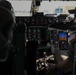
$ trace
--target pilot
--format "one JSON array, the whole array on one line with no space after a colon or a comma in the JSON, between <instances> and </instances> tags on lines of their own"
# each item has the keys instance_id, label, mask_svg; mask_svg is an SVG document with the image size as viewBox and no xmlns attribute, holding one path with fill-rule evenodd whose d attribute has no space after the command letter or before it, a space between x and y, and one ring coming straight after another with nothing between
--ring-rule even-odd
<instances>
[{"instance_id":1,"label":"pilot","mask_svg":"<svg viewBox=\"0 0 76 75\"><path fill-rule=\"evenodd\" d=\"M73 68L74 60L74 49L75 51L74 45L73 45L69 43L68 48L69 49L68 54L68 58L67 59L62 61L63 62L59 62L59 63L55 65L51 65L47 70L46 74L44 75L52 75L58 71L66 70L71 69Z\"/></svg>"},{"instance_id":2,"label":"pilot","mask_svg":"<svg viewBox=\"0 0 76 75\"><path fill-rule=\"evenodd\" d=\"M11 75L12 75L11 69L12 69L11 65L12 67L12 61L11 56L12 58L11 51L11 45L10 47L12 39L12 35L15 19L14 21L15 18L12 5L11 4L11 3L5 0L0 0L0 75L6 75L4 74Z\"/></svg>"},{"instance_id":3,"label":"pilot","mask_svg":"<svg viewBox=\"0 0 76 75\"><path fill-rule=\"evenodd\" d=\"M6 49L9 45L12 39L12 34L13 30L12 32L14 25L14 20L15 18L12 6L10 2L3 0L1 1L0 2L0 61L5 61L5 60L7 56L9 51L6 50ZM3 50L4 50L4 51L3 52Z\"/></svg>"}]
</instances>

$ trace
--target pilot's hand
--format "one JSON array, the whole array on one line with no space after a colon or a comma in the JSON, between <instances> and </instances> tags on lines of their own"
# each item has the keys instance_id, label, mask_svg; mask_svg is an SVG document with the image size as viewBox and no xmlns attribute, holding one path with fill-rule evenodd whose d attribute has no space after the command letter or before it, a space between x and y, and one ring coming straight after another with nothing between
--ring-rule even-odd
<instances>
[{"instance_id":1,"label":"pilot's hand","mask_svg":"<svg viewBox=\"0 0 76 75\"><path fill-rule=\"evenodd\" d=\"M45 75L54 75L55 73L55 64L50 64L49 69L48 67L47 71Z\"/></svg>"}]
</instances>

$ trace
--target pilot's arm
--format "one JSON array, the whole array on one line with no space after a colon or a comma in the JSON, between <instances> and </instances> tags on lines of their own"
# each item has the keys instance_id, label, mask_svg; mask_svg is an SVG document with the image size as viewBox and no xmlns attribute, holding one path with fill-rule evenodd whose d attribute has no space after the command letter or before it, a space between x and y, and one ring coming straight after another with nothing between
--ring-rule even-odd
<instances>
[{"instance_id":1,"label":"pilot's arm","mask_svg":"<svg viewBox=\"0 0 76 75\"><path fill-rule=\"evenodd\" d=\"M70 45L68 47L69 49L68 54L68 58L62 62L58 63L57 65L58 69L63 70L65 70L71 68L73 66L74 56L74 47Z\"/></svg>"},{"instance_id":2,"label":"pilot's arm","mask_svg":"<svg viewBox=\"0 0 76 75\"><path fill-rule=\"evenodd\" d=\"M56 65L54 65L50 67L49 68L46 73L46 75L53 75L58 69L58 71L71 69L73 65L74 55L74 47L69 45L68 58L65 60L61 62Z\"/></svg>"}]
</instances>

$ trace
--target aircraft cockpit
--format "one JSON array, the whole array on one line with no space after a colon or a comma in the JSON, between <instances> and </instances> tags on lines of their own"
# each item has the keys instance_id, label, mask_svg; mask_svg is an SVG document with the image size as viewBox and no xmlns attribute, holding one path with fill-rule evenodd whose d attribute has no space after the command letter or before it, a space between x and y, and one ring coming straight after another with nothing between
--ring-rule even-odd
<instances>
[{"instance_id":1,"label":"aircraft cockpit","mask_svg":"<svg viewBox=\"0 0 76 75\"><path fill-rule=\"evenodd\" d=\"M12 0L12 1L9 0L14 8L15 13L16 17L15 15L16 24L13 33L13 41L12 43L14 47L13 54L14 52L13 63L14 61L13 68L13 75L32 75L30 74L37 75L52 75L50 72L50 74L46 74L48 70L47 68L55 65L55 66L60 63L60 64L66 60L69 56L68 55L68 52L70 56L71 54L69 52L69 45L74 47L74 49L70 51L75 53L73 55L73 58L69 58L74 60L73 65L71 68L70 68L66 70L55 69L54 73L53 75L76 75L75 68L76 70L76 5L75 1L52 1L39 0L15 1ZM29 12L28 10L27 8L29 8ZM14 51L15 49L15 53ZM22 3L24 4L21 4Z\"/></svg>"},{"instance_id":2,"label":"aircraft cockpit","mask_svg":"<svg viewBox=\"0 0 76 75\"><path fill-rule=\"evenodd\" d=\"M17 22L25 23L26 25L25 33L26 37L26 42L27 40L26 44L27 56L26 55L27 59L25 62L27 61L27 67L26 65L27 69L26 67L27 75L33 74L31 73L38 75L46 75L47 70L46 66L47 67L51 65L54 65L58 63L62 62L68 58L68 51L69 51L68 47L69 41L73 39L75 42L74 36L69 37L71 36L70 35L74 32L75 32L76 27L75 24L76 24L75 19L75 15L73 15L71 18L70 13L75 14L76 13L70 11L74 11L69 8L67 9L69 10L67 10L69 14L65 13L61 13L63 12L63 9L60 7L59 7L55 9L55 13L49 14L44 14L44 12L38 12L39 6L40 8L40 3L37 2L36 7L34 5L34 0L31 7L31 9L32 15L30 16L25 17L21 17L17 16L16 18ZM56 70L55 75L73 75L74 71L73 73L73 66L71 69L65 70ZM37 9L34 9L35 8Z\"/></svg>"}]
</instances>

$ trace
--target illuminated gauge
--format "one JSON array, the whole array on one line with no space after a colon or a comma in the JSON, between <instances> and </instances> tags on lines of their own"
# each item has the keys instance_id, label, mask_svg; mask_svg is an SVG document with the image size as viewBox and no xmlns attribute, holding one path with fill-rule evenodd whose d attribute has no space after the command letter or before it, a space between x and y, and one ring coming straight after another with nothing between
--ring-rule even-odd
<instances>
[{"instance_id":1,"label":"illuminated gauge","mask_svg":"<svg viewBox=\"0 0 76 75\"><path fill-rule=\"evenodd\" d=\"M55 39L57 39L57 35L55 33L54 38Z\"/></svg>"},{"instance_id":2,"label":"illuminated gauge","mask_svg":"<svg viewBox=\"0 0 76 75\"><path fill-rule=\"evenodd\" d=\"M40 32L40 29L37 29L38 32Z\"/></svg>"},{"instance_id":3,"label":"illuminated gauge","mask_svg":"<svg viewBox=\"0 0 76 75\"><path fill-rule=\"evenodd\" d=\"M31 32L31 29L28 29L28 32Z\"/></svg>"},{"instance_id":4,"label":"illuminated gauge","mask_svg":"<svg viewBox=\"0 0 76 75\"><path fill-rule=\"evenodd\" d=\"M35 34L36 30L36 29L34 29L33 31Z\"/></svg>"}]
</instances>

